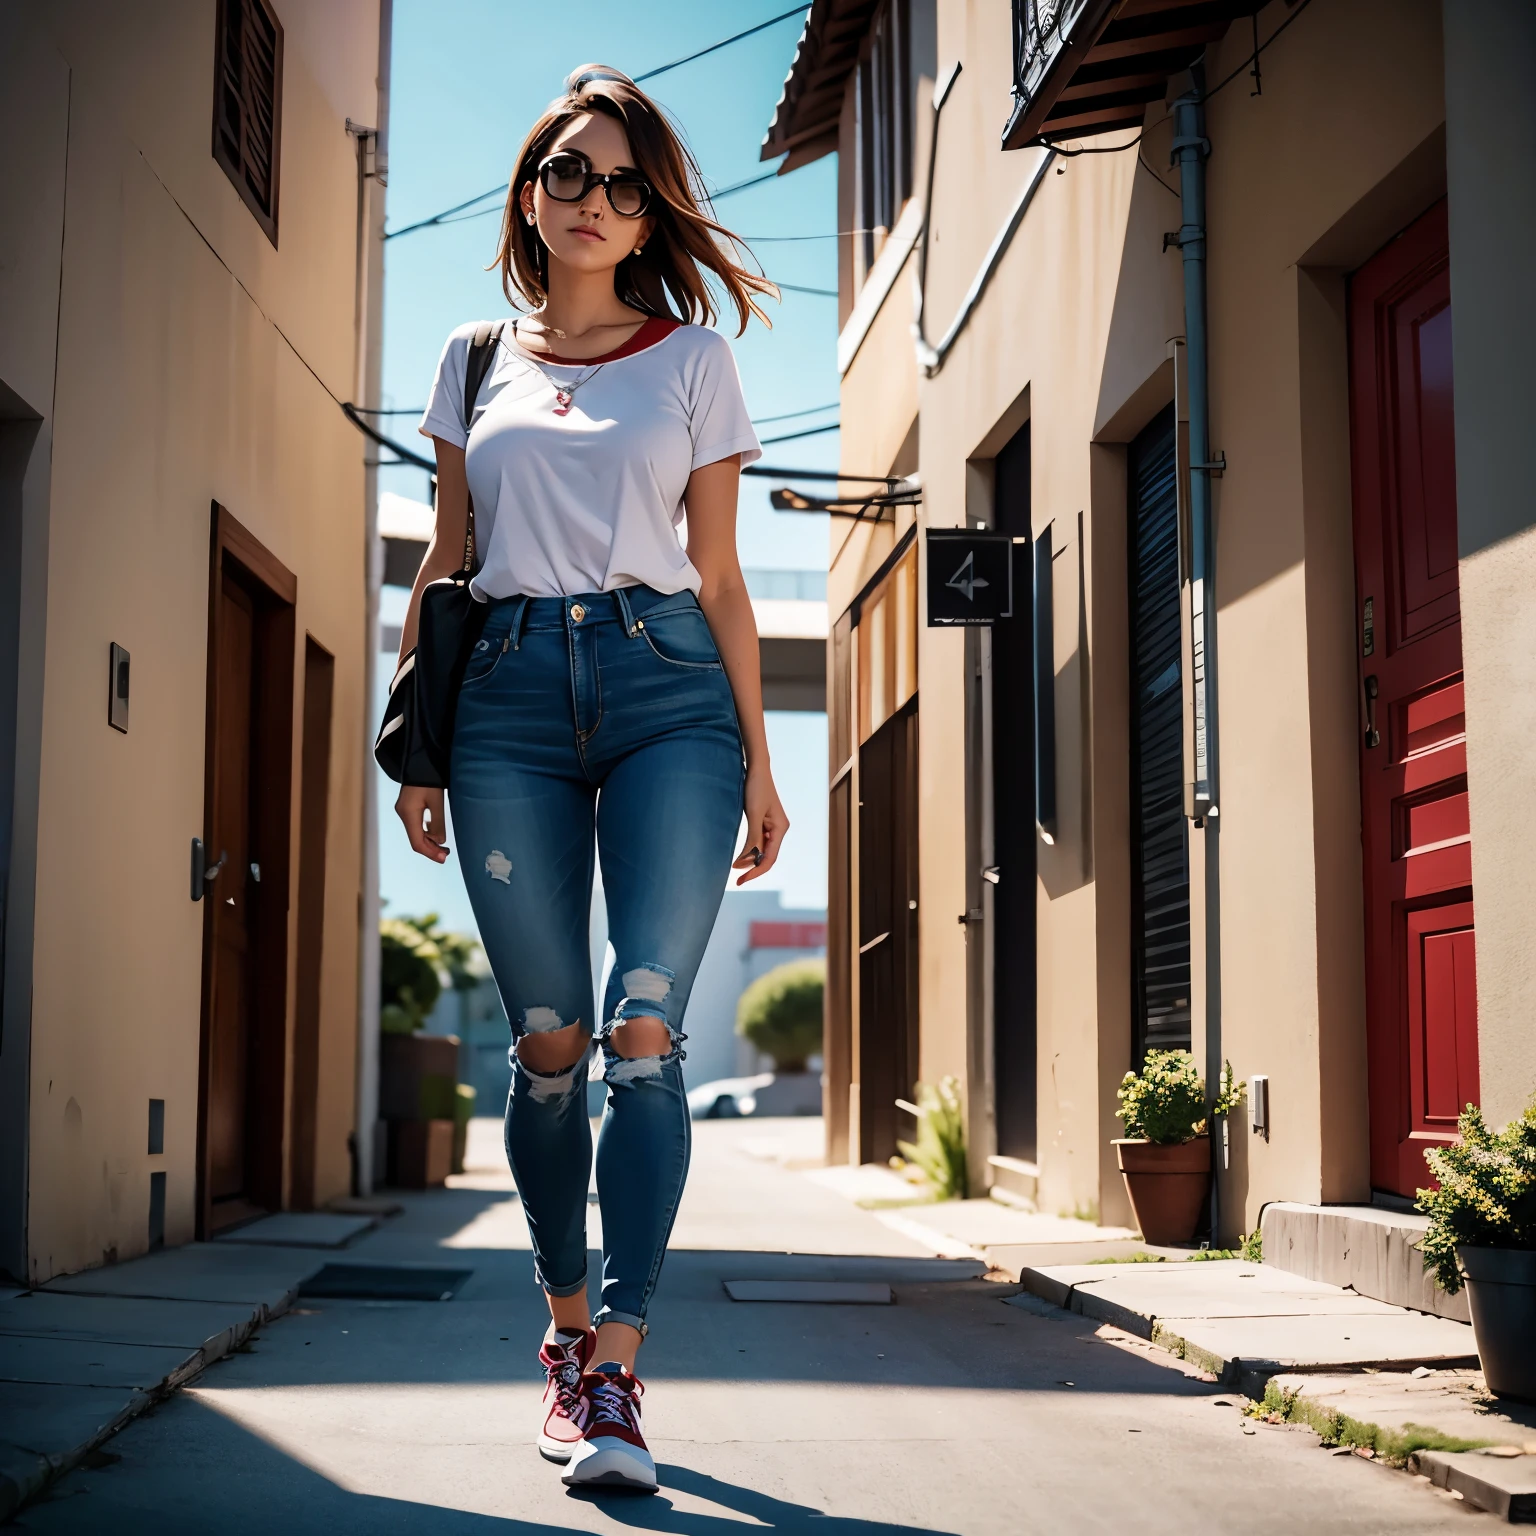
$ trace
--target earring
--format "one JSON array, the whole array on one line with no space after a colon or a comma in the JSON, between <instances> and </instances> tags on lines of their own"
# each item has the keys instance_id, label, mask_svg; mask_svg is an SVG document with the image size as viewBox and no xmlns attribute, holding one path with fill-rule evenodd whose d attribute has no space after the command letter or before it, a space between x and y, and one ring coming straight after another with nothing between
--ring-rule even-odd
<instances>
[{"instance_id":1,"label":"earring","mask_svg":"<svg viewBox=\"0 0 1536 1536\"><path fill-rule=\"evenodd\" d=\"M531 226L535 224L536 220L534 214L530 212L525 214L526 223Z\"/></svg>"},{"instance_id":2,"label":"earring","mask_svg":"<svg viewBox=\"0 0 1536 1536\"><path fill-rule=\"evenodd\" d=\"M636 246L633 251L633 255L638 256L640 255L643 249L643 245L641 246Z\"/></svg>"}]
</instances>

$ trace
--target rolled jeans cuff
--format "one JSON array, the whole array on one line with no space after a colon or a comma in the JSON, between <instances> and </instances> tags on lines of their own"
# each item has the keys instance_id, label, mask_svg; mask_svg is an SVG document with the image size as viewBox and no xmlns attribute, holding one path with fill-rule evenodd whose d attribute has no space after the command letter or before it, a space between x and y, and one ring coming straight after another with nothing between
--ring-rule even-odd
<instances>
[{"instance_id":1,"label":"rolled jeans cuff","mask_svg":"<svg viewBox=\"0 0 1536 1536\"><path fill-rule=\"evenodd\" d=\"M635 1329L644 1337L648 1334L648 1326L644 1319L637 1315L605 1307L599 1310L593 1319L593 1326L598 1327L605 1323L625 1324Z\"/></svg>"},{"instance_id":2,"label":"rolled jeans cuff","mask_svg":"<svg viewBox=\"0 0 1536 1536\"><path fill-rule=\"evenodd\" d=\"M569 1285L559 1286L549 1283L541 1274L538 1278L540 1286L547 1295L560 1298L576 1295L585 1291L587 1286L587 1278L584 1273L579 1280Z\"/></svg>"}]
</instances>

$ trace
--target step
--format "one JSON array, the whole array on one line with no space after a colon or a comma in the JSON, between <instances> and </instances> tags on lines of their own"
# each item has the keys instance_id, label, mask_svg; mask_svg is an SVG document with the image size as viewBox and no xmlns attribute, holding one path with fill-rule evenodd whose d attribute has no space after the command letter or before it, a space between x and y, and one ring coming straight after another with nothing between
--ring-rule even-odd
<instances>
[{"instance_id":1,"label":"step","mask_svg":"<svg viewBox=\"0 0 1536 1536\"><path fill-rule=\"evenodd\" d=\"M994 1153L987 1158L991 1181L991 1192L1009 1204L1028 1203L1019 1208L1033 1210L1037 1208L1039 1169L1037 1164L1025 1160Z\"/></svg>"},{"instance_id":2,"label":"step","mask_svg":"<svg viewBox=\"0 0 1536 1536\"><path fill-rule=\"evenodd\" d=\"M1262 1397L1265 1383L1278 1373L1474 1365L1476 1357L1470 1326L1389 1305L1319 1280L1307 1280L1269 1265L1237 1260L1194 1262L1026 1267L1019 1276L1025 1290L1056 1305L1153 1341L1251 1396Z\"/></svg>"},{"instance_id":3,"label":"step","mask_svg":"<svg viewBox=\"0 0 1536 1536\"><path fill-rule=\"evenodd\" d=\"M1397 1306L1461 1322L1471 1321L1465 1290L1448 1296L1425 1271L1418 1247L1428 1226L1427 1216L1358 1205L1316 1205L1277 1201L1265 1207L1261 1219L1264 1263L1302 1277L1354 1290L1357 1294Z\"/></svg>"}]
</instances>

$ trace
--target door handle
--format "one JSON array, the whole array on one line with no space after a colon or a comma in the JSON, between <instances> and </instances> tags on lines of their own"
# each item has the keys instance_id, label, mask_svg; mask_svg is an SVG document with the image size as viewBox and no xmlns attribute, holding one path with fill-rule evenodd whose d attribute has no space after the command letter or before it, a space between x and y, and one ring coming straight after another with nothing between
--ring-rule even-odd
<instances>
[{"instance_id":1,"label":"door handle","mask_svg":"<svg viewBox=\"0 0 1536 1536\"><path fill-rule=\"evenodd\" d=\"M1374 675L1367 675L1364 680L1365 709L1366 713L1365 746L1368 750L1376 747L1381 743L1375 720L1375 707L1379 691L1378 678Z\"/></svg>"},{"instance_id":2,"label":"door handle","mask_svg":"<svg viewBox=\"0 0 1536 1536\"><path fill-rule=\"evenodd\" d=\"M228 855L226 850L221 850L220 857L216 863L206 869L203 875L204 881L210 883L216 880L227 861Z\"/></svg>"}]
</instances>

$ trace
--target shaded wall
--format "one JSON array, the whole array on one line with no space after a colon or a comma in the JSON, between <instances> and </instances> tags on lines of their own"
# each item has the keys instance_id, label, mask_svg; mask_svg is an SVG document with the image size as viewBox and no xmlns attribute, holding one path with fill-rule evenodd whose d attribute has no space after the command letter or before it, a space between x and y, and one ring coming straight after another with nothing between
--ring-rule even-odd
<instances>
[{"instance_id":1,"label":"shaded wall","mask_svg":"<svg viewBox=\"0 0 1536 1536\"><path fill-rule=\"evenodd\" d=\"M323 8L278 4L286 28L279 249L274 249L210 154L215 9L185 0L139 13L79 0L49 7L10 54L28 74L65 81L67 161L48 188L63 201L62 276L55 275L57 379L48 404L53 443L45 614L32 633L47 668L37 747L35 918L31 935L29 1273L34 1281L145 1249L151 1168L167 1172L166 1241L193 1236L203 910L187 898L189 841L202 832L210 503L220 501L298 578L297 623L336 657L321 1005L316 1193L320 1202L347 1190L353 1102L363 727L363 448L336 404L356 391L357 156L343 120L374 120L377 5L360 0ZM133 654L132 727L124 736L105 724L107 649L116 640ZM147 1101L166 1100L165 1156L146 1156ZM31 219L33 204L6 204L0 223ZM294 730L295 814L302 732Z\"/></svg>"}]
</instances>

